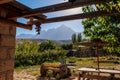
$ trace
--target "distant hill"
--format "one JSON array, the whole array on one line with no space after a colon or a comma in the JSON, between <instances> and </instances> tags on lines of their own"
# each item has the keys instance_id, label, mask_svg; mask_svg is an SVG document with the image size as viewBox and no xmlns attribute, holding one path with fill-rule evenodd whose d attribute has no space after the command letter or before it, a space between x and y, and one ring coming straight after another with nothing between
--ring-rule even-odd
<instances>
[{"instance_id":1,"label":"distant hill","mask_svg":"<svg viewBox=\"0 0 120 80\"><path fill-rule=\"evenodd\" d=\"M39 45L41 43L49 40L45 39L29 39L31 38L27 39L22 39L18 38L20 39L16 39L16 43L22 43L23 40L26 40L34 42L38 42ZM70 40L50 40L53 41L56 45L69 44L73 42Z\"/></svg>"},{"instance_id":2,"label":"distant hill","mask_svg":"<svg viewBox=\"0 0 120 80\"><path fill-rule=\"evenodd\" d=\"M41 31L41 34L39 35L25 34L21 34L16 37L21 39L23 39L21 38L26 39L42 39L55 40L71 40L71 37L73 33L77 33L70 28L64 25L61 26L57 28L50 29L46 31Z\"/></svg>"},{"instance_id":3,"label":"distant hill","mask_svg":"<svg viewBox=\"0 0 120 80\"><path fill-rule=\"evenodd\" d=\"M34 37L36 35L28 34L21 34L16 37L19 39L30 39Z\"/></svg>"}]
</instances>

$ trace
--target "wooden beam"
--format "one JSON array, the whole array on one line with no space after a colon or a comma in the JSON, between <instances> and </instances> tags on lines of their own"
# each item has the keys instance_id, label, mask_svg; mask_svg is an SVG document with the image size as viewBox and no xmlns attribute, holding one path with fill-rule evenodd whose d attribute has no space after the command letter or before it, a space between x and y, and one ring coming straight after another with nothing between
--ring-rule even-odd
<instances>
[{"instance_id":1,"label":"wooden beam","mask_svg":"<svg viewBox=\"0 0 120 80\"><path fill-rule=\"evenodd\" d=\"M14 0L0 0L0 4L8 3L12 1L16 1Z\"/></svg>"},{"instance_id":2,"label":"wooden beam","mask_svg":"<svg viewBox=\"0 0 120 80\"><path fill-rule=\"evenodd\" d=\"M44 13L54 12L57 11L69 9L74 8L85 6L94 4L98 4L111 1L112 0L76 0L76 2L72 3L68 2L57 4L49 6L43 7L38 8L29 10L24 12L23 14L16 16L11 16L8 18L20 17L35 15L40 15Z\"/></svg>"},{"instance_id":3,"label":"wooden beam","mask_svg":"<svg viewBox=\"0 0 120 80\"><path fill-rule=\"evenodd\" d=\"M61 17L51 18L44 20L40 21L38 20L34 21L34 23L38 23L41 22L43 24L55 22L65 21L74 20L87 18L91 18L95 17L104 16L116 15L120 15L120 13L118 12L111 12L111 13L104 11L94 11L96 12L83 13L74 15L66 16Z\"/></svg>"},{"instance_id":4,"label":"wooden beam","mask_svg":"<svg viewBox=\"0 0 120 80\"><path fill-rule=\"evenodd\" d=\"M30 11L26 11L26 13L31 14L36 14L39 13L37 14L44 13L53 12L63 10L74 8L85 6L94 4L98 4L106 2L110 2L112 0L76 0L76 2L72 3L68 2L57 4L49 6L39 8L33 9Z\"/></svg>"},{"instance_id":5,"label":"wooden beam","mask_svg":"<svg viewBox=\"0 0 120 80\"><path fill-rule=\"evenodd\" d=\"M30 17L34 17L36 19L46 19L46 16L42 14L39 14L39 17L37 13L37 15L35 14L27 14L22 11L28 11L32 9L28 7L23 4L16 1L12 1L10 2L9 3L0 5L0 7L1 9L8 10L9 15L8 13L7 17L8 19L12 19L20 17L29 18ZM12 12L12 13L11 14L11 12Z\"/></svg>"},{"instance_id":6,"label":"wooden beam","mask_svg":"<svg viewBox=\"0 0 120 80\"><path fill-rule=\"evenodd\" d=\"M12 2L11 2L2 6L3 8L7 8L9 10L14 10L14 13L17 13L15 14L12 13L12 15L10 11L10 13L7 17L8 19L12 19L20 17L29 18L30 17L34 17L36 19L46 19L46 16L42 14L30 14L22 12L24 11L29 11L32 9L30 8L25 5L23 5L23 4L16 1ZM16 10L16 11L15 12L15 10ZM38 17L38 15L39 15L39 16Z\"/></svg>"},{"instance_id":7,"label":"wooden beam","mask_svg":"<svg viewBox=\"0 0 120 80\"><path fill-rule=\"evenodd\" d=\"M22 17L27 18L33 17L37 19L46 19L46 16L42 14L30 14L26 13L28 14L24 13L26 14L21 14L17 16L13 17L14 18ZM9 17L8 16L8 18L9 18Z\"/></svg>"},{"instance_id":8,"label":"wooden beam","mask_svg":"<svg viewBox=\"0 0 120 80\"><path fill-rule=\"evenodd\" d=\"M8 24L8 25L17 27L18 25L18 27L27 29L32 30L32 26L21 23L13 21L14 20L10 20L0 17L0 23L4 24Z\"/></svg>"}]
</instances>

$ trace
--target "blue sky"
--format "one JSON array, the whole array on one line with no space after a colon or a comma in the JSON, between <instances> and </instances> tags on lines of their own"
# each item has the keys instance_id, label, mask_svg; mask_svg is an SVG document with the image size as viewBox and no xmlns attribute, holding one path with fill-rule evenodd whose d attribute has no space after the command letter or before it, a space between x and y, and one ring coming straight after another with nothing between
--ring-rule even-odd
<instances>
[{"instance_id":1,"label":"blue sky","mask_svg":"<svg viewBox=\"0 0 120 80\"><path fill-rule=\"evenodd\" d=\"M83 32L84 28L83 30L83 27L81 23L81 20L75 20L73 21L58 22L56 23L42 24L41 26L43 31L44 30L48 30L48 29L60 27L61 25L65 25L69 27L75 31L76 32ZM35 8L42 7L55 4L66 2L68 0L16 0L24 4L33 9ZM77 14L82 12L81 9L82 8L75 8L73 9L62 11L50 13L44 14L48 17L46 18L56 17L68 15ZM33 25L33 30L31 30L33 31L20 28L17 28L17 35L22 34L36 34L36 32L34 28L36 27L34 26ZM27 21L23 19L18 19L19 22L25 23Z\"/></svg>"}]
</instances>

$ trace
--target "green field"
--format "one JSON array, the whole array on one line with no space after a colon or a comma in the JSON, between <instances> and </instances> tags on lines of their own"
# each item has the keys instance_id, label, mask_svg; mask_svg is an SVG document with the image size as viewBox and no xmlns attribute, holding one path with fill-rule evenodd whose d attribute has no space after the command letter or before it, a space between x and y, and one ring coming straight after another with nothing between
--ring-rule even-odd
<instances>
[{"instance_id":1,"label":"green field","mask_svg":"<svg viewBox=\"0 0 120 80\"><path fill-rule=\"evenodd\" d=\"M31 77L28 77L31 76L33 76L30 78L34 78L41 76L40 75L40 65L35 65L37 66L33 66L19 67L15 68L15 74L19 74L17 76L18 77L19 75L20 79L24 79L25 78L26 79ZM67 58L66 61L68 65L71 59L74 63L75 64L77 65L73 67L76 67L76 71L74 72L77 72L77 68L84 67L92 67L97 68L97 63L93 61L95 60L93 59L97 59L95 58L74 58L70 59L72 58ZM116 63L100 63L100 68L104 68L111 69L116 68L114 69L119 69L120 65L120 64ZM26 77L28 74L30 76L27 77ZM100 59L101 60L103 57L100 58ZM120 62L120 60L117 61ZM14 76L16 77L16 75Z\"/></svg>"}]
</instances>

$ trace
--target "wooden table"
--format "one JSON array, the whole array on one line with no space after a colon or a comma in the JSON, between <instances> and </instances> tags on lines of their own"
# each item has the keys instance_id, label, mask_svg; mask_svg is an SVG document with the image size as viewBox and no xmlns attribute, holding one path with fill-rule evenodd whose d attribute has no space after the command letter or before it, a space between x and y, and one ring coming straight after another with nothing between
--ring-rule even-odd
<instances>
[{"instance_id":1,"label":"wooden table","mask_svg":"<svg viewBox=\"0 0 120 80\"><path fill-rule=\"evenodd\" d=\"M88 79L90 79L94 80L92 79L105 80L120 80L120 78L115 78L115 74L119 74L120 76L120 71L118 70L114 70L102 69L98 69L100 70L93 68L80 68L78 69L79 73L79 77L78 80L82 80L80 79L85 80L87 78ZM100 74L102 73L107 74L111 75L109 76L101 76ZM93 73L97 73L98 75L93 75Z\"/></svg>"}]
</instances>

